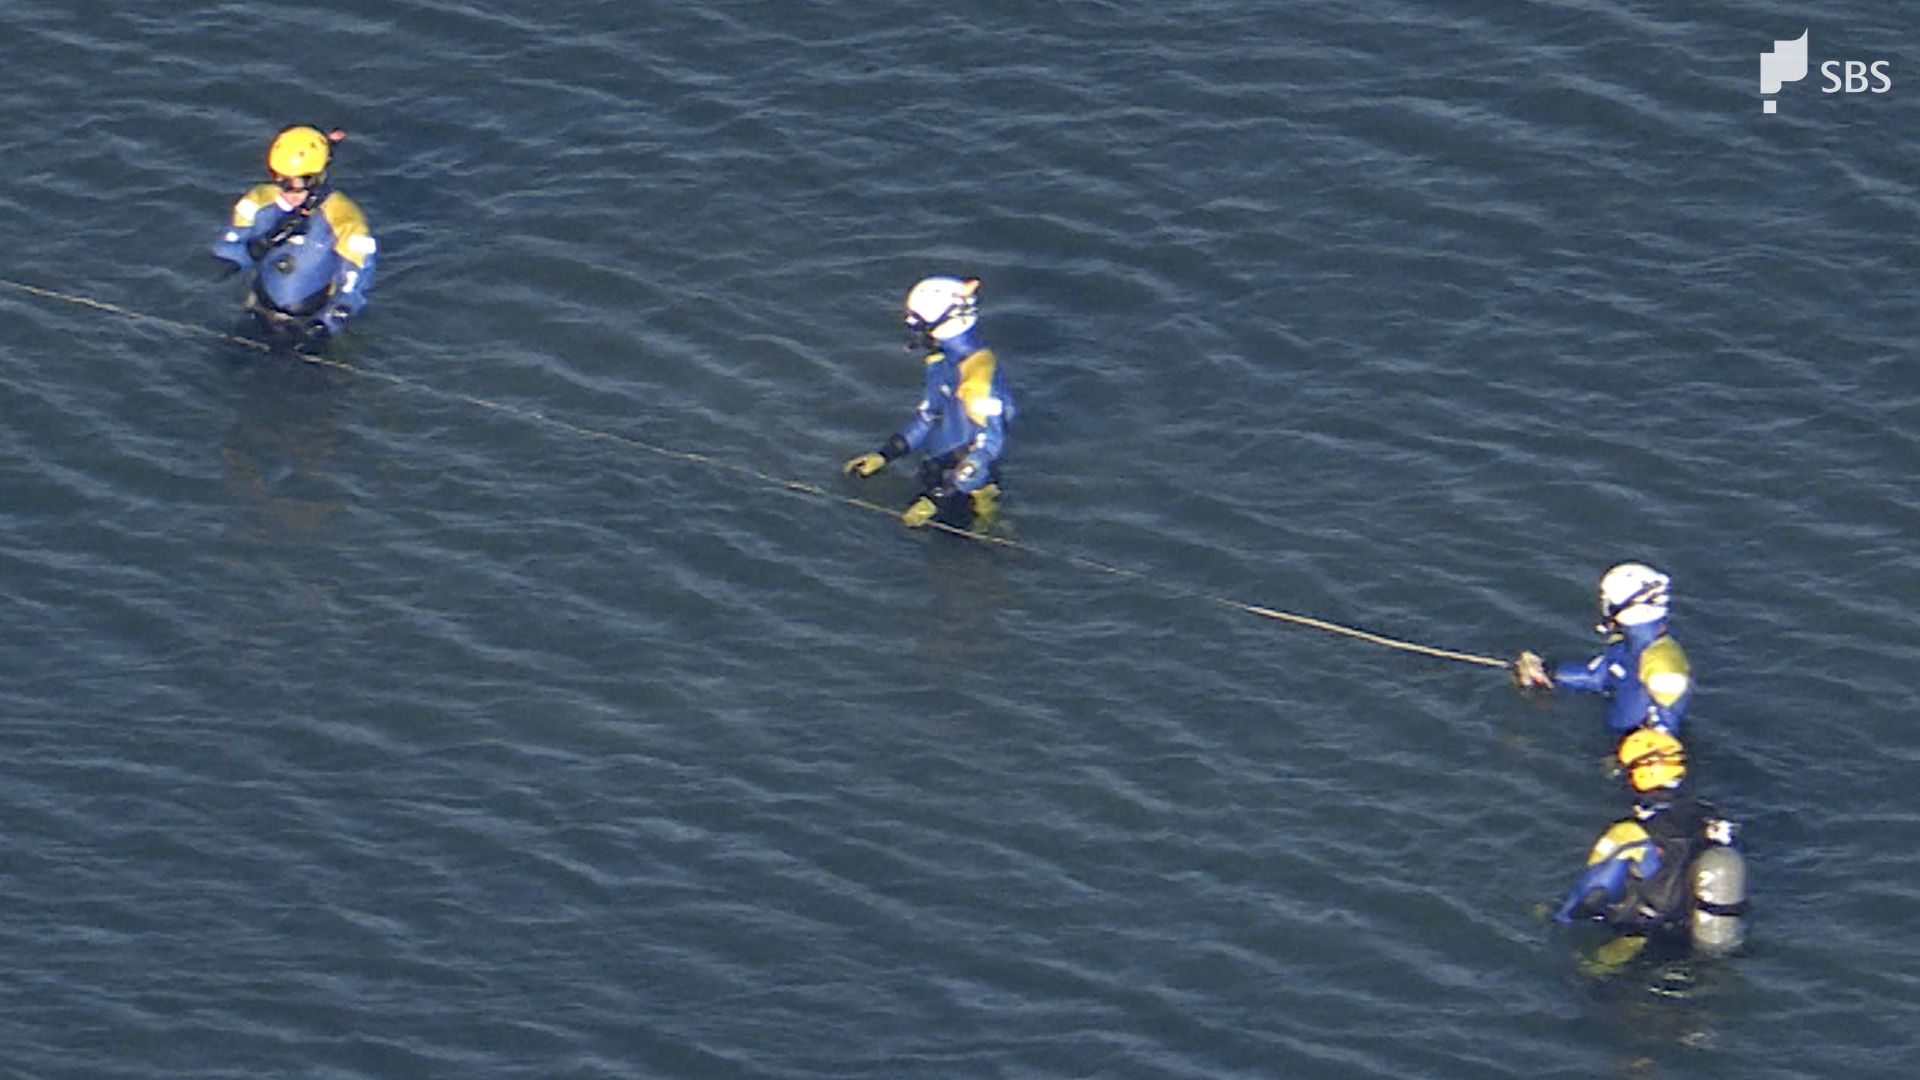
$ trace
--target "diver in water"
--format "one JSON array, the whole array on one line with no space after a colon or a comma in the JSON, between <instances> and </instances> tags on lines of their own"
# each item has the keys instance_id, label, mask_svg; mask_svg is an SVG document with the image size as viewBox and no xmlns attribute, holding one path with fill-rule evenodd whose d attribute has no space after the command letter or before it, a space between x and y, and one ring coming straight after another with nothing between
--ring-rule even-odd
<instances>
[{"instance_id":1,"label":"diver in water","mask_svg":"<svg viewBox=\"0 0 1920 1080\"><path fill-rule=\"evenodd\" d=\"M1735 845L1736 826L1685 790L1686 770L1684 747L1674 735L1651 727L1631 731L1618 745L1617 758L1636 799L1631 814L1613 823L1592 846L1587 866L1554 913L1556 922L1599 921L1623 935L1604 950L1606 965L1619 964L1654 939L1689 945L1697 952L1717 956L1733 952L1744 942L1746 928L1746 871L1744 857Z\"/></svg>"},{"instance_id":2,"label":"diver in water","mask_svg":"<svg viewBox=\"0 0 1920 1080\"><path fill-rule=\"evenodd\" d=\"M1522 651L1514 660L1511 668L1515 684L1522 689L1559 688L1599 693L1607 696L1606 723L1616 733L1626 733L1644 725L1677 735L1693 693L1688 657L1668 631L1670 577L1648 565L1630 562L1611 567L1601 578L1598 591L1602 621L1596 629L1608 638L1605 650L1585 663L1574 661L1551 664L1534 652Z\"/></svg>"},{"instance_id":3,"label":"diver in water","mask_svg":"<svg viewBox=\"0 0 1920 1080\"><path fill-rule=\"evenodd\" d=\"M345 133L297 125L279 132L266 155L270 181L251 188L234 204L230 225L211 246L212 254L251 274L246 310L253 315L272 344L293 348L316 347L342 332L350 319L364 308L374 277L377 243L359 206L327 183L332 147Z\"/></svg>"},{"instance_id":4,"label":"diver in water","mask_svg":"<svg viewBox=\"0 0 1920 1080\"><path fill-rule=\"evenodd\" d=\"M977 278L930 277L915 284L906 296L905 313L909 351L925 351L925 389L910 421L875 451L850 459L843 468L847 475L868 478L911 451L925 450L920 472L921 493L900 516L905 525L919 528L935 518L959 526L994 515L1000 491L998 462L1005 449L1007 425L1015 418L1015 405L998 372L995 354L982 343L978 329Z\"/></svg>"}]
</instances>

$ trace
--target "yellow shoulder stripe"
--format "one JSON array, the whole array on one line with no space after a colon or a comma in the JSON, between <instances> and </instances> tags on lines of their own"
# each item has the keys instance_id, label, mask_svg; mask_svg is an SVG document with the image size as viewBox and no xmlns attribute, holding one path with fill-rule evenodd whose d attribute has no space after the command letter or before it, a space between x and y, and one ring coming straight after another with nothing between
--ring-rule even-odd
<instances>
[{"instance_id":1,"label":"yellow shoulder stripe","mask_svg":"<svg viewBox=\"0 0 1920 1080\"><path fill-rule=\"evenodd\" d=\"M232 228L248 228L252 225L260 209L274 202L278 196L278 188L272 183L263 183L250 188L234 205L231 220Z\"/></svg>"},{"instance_id":2,"label":"yellow shoulder stripe","mask_svg":"<svg viewBox=\"0 0 1920 1080\"><path fill-rule=\"evenodd\" d=\"M1001 415L1003 404L993 393L992 384L997 361L991 349L982 349L970 355L959 363L960 383L956 390L956 396L974 423L983 425L991 418Z\"/></svg>"},{"instance_id":3,"label":"yellow shoulder stripe","mask_svg":"<svg viewBox=\"0 0 1920 1080\"><path fill-rule=\"evenodd\" d=\"M1621 821L1615 823L1596 841L1589 855L1588 865L1595 865L1612 858L1628 860L1638 864L1653 852L1650 835L1644 827L1633 821Z\"/></svg>"},{"instance_id":4,"label":"yellow shoulder stripe","mask_svg":"<svg viewBox=\"0 0 1920 1080\"><path fill-rule=\"evenodd\" d=\"M1639 662L1639 677L1653 699L1662 706L1672 706L1690 689L1690 666L1684 651L1673 638L1662 637L1642 652Z\"/></svg>"},{"instance_id":5,"label":"yellow shoulder stripe","mask_svg":"<svg viewBox=\"0 0 1920 1080\"><path fill-rule=\"evenodd\" d=\"M362 212L355 203L342 194L334 193L320 207L335 235L335 249L338 254L356 267L364 266L365 259L378 249Z\"/></svg>"}]
</instances>

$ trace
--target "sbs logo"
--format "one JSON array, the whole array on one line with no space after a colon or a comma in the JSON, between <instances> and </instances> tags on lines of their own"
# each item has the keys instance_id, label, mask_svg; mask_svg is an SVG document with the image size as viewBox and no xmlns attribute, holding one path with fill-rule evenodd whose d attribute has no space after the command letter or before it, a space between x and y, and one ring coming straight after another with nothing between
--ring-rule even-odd
<instances>
[{"instance_id":1,"label":"sbs logo","mask_svg":"<svg viewBox=\"0 0 1920 1080\"><path fill-rule=\"evenodd\" d=\"M1763 97L1763 113L1772 114L1777 111L1777 101L1771 96L1779 93L1786 83L1803 80L1808 72L1808 31L1804 31L1798 38L1772 41L1773 47L1760 55L1760 91ZM1821 93L1885 93L1891 90L1892 80L1888 70L1889 60L1827 60L1818 66L1825 83Z\"/></svg>"}]
</instances>

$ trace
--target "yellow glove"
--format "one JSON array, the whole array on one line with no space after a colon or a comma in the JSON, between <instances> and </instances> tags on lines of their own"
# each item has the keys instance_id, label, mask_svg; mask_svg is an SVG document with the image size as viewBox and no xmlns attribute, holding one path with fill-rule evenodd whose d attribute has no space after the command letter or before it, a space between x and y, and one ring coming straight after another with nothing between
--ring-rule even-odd
<instances>
[{"instance_id":1,"label":"yellow glove","mask_svg":"<svg viewBox=\"0 0 1920 1080\"><path fill-rule=\"evenodd\" d=\"M910 528L917 528L925 526L934 518L938 511L938 505L929 497L921 496L901 514L901 523Z\"/></svg>"},{"instance_id":2,"label":"yellow glove","mask_svg":"<svg viewBox=\"0 0 1920 1080\"><path fill-rule=\"evenodd\" d=\"M863 478L872 476L883 469L888 463L886 458L878 452L870 452L848 460L843 467L844 474Z\"/></svg>"},{"instance_id":3,"label":"yellow glove","mask_svg":"<svg viewBox=\"0 0 1920 1080\"><path fill-rule=\"evenodd\" d=\"M1648 939L1642 935L1631 935L1617 938L1602 945L1581 961L1579 966L1582 974L1590 978L1605 978L1616 974L1647 945Z\"/></svg>"},{"instance_id":4,"label":"yellow glove","mask_svg":"<svg viewBox=\"0 0 1920 1080\"><path fill-rule=\"evenodd\" d=\"M989 521L997 515L999 503L1000 490L997 484L990 483L971 492L971 507L977 521Z\"/></svg>"},{"instance_id":5,"label":"yellow glove","mask_svg":"<svg viewBox=\"0 0 1920 1080\"><path fill-rule=\"evenodd\" d=\"M1521 690L1542 689L1551 689L1554 685L1551 677L1546 670L1543 659L1538 655L1530 651L1521 651L1511 663L1511 672L1515 687Z\"/></svg>"}]
</instances>

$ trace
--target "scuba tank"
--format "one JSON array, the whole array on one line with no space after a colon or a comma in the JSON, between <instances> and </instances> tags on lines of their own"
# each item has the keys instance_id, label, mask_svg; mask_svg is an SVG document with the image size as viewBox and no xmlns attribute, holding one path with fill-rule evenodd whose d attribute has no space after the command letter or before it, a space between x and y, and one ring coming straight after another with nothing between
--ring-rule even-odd
<instances>
[{"instance_id":1,"label":"scuba tank","mask_svg":"<svg viewBox=\"0 0 1920 1080\"><path fill-rule=\"evenodd\" d=\"M1718 821L1709 824L1708 836L1713 842L1695 858L1689 869L1694 903L1688 926L1691 943L1697 952L1710 956L1724 956L1735 952L1744 942L1747 929L1747 878L1745 857L1732 843L1732 824Z\"/></svg>"}]
</instances>

